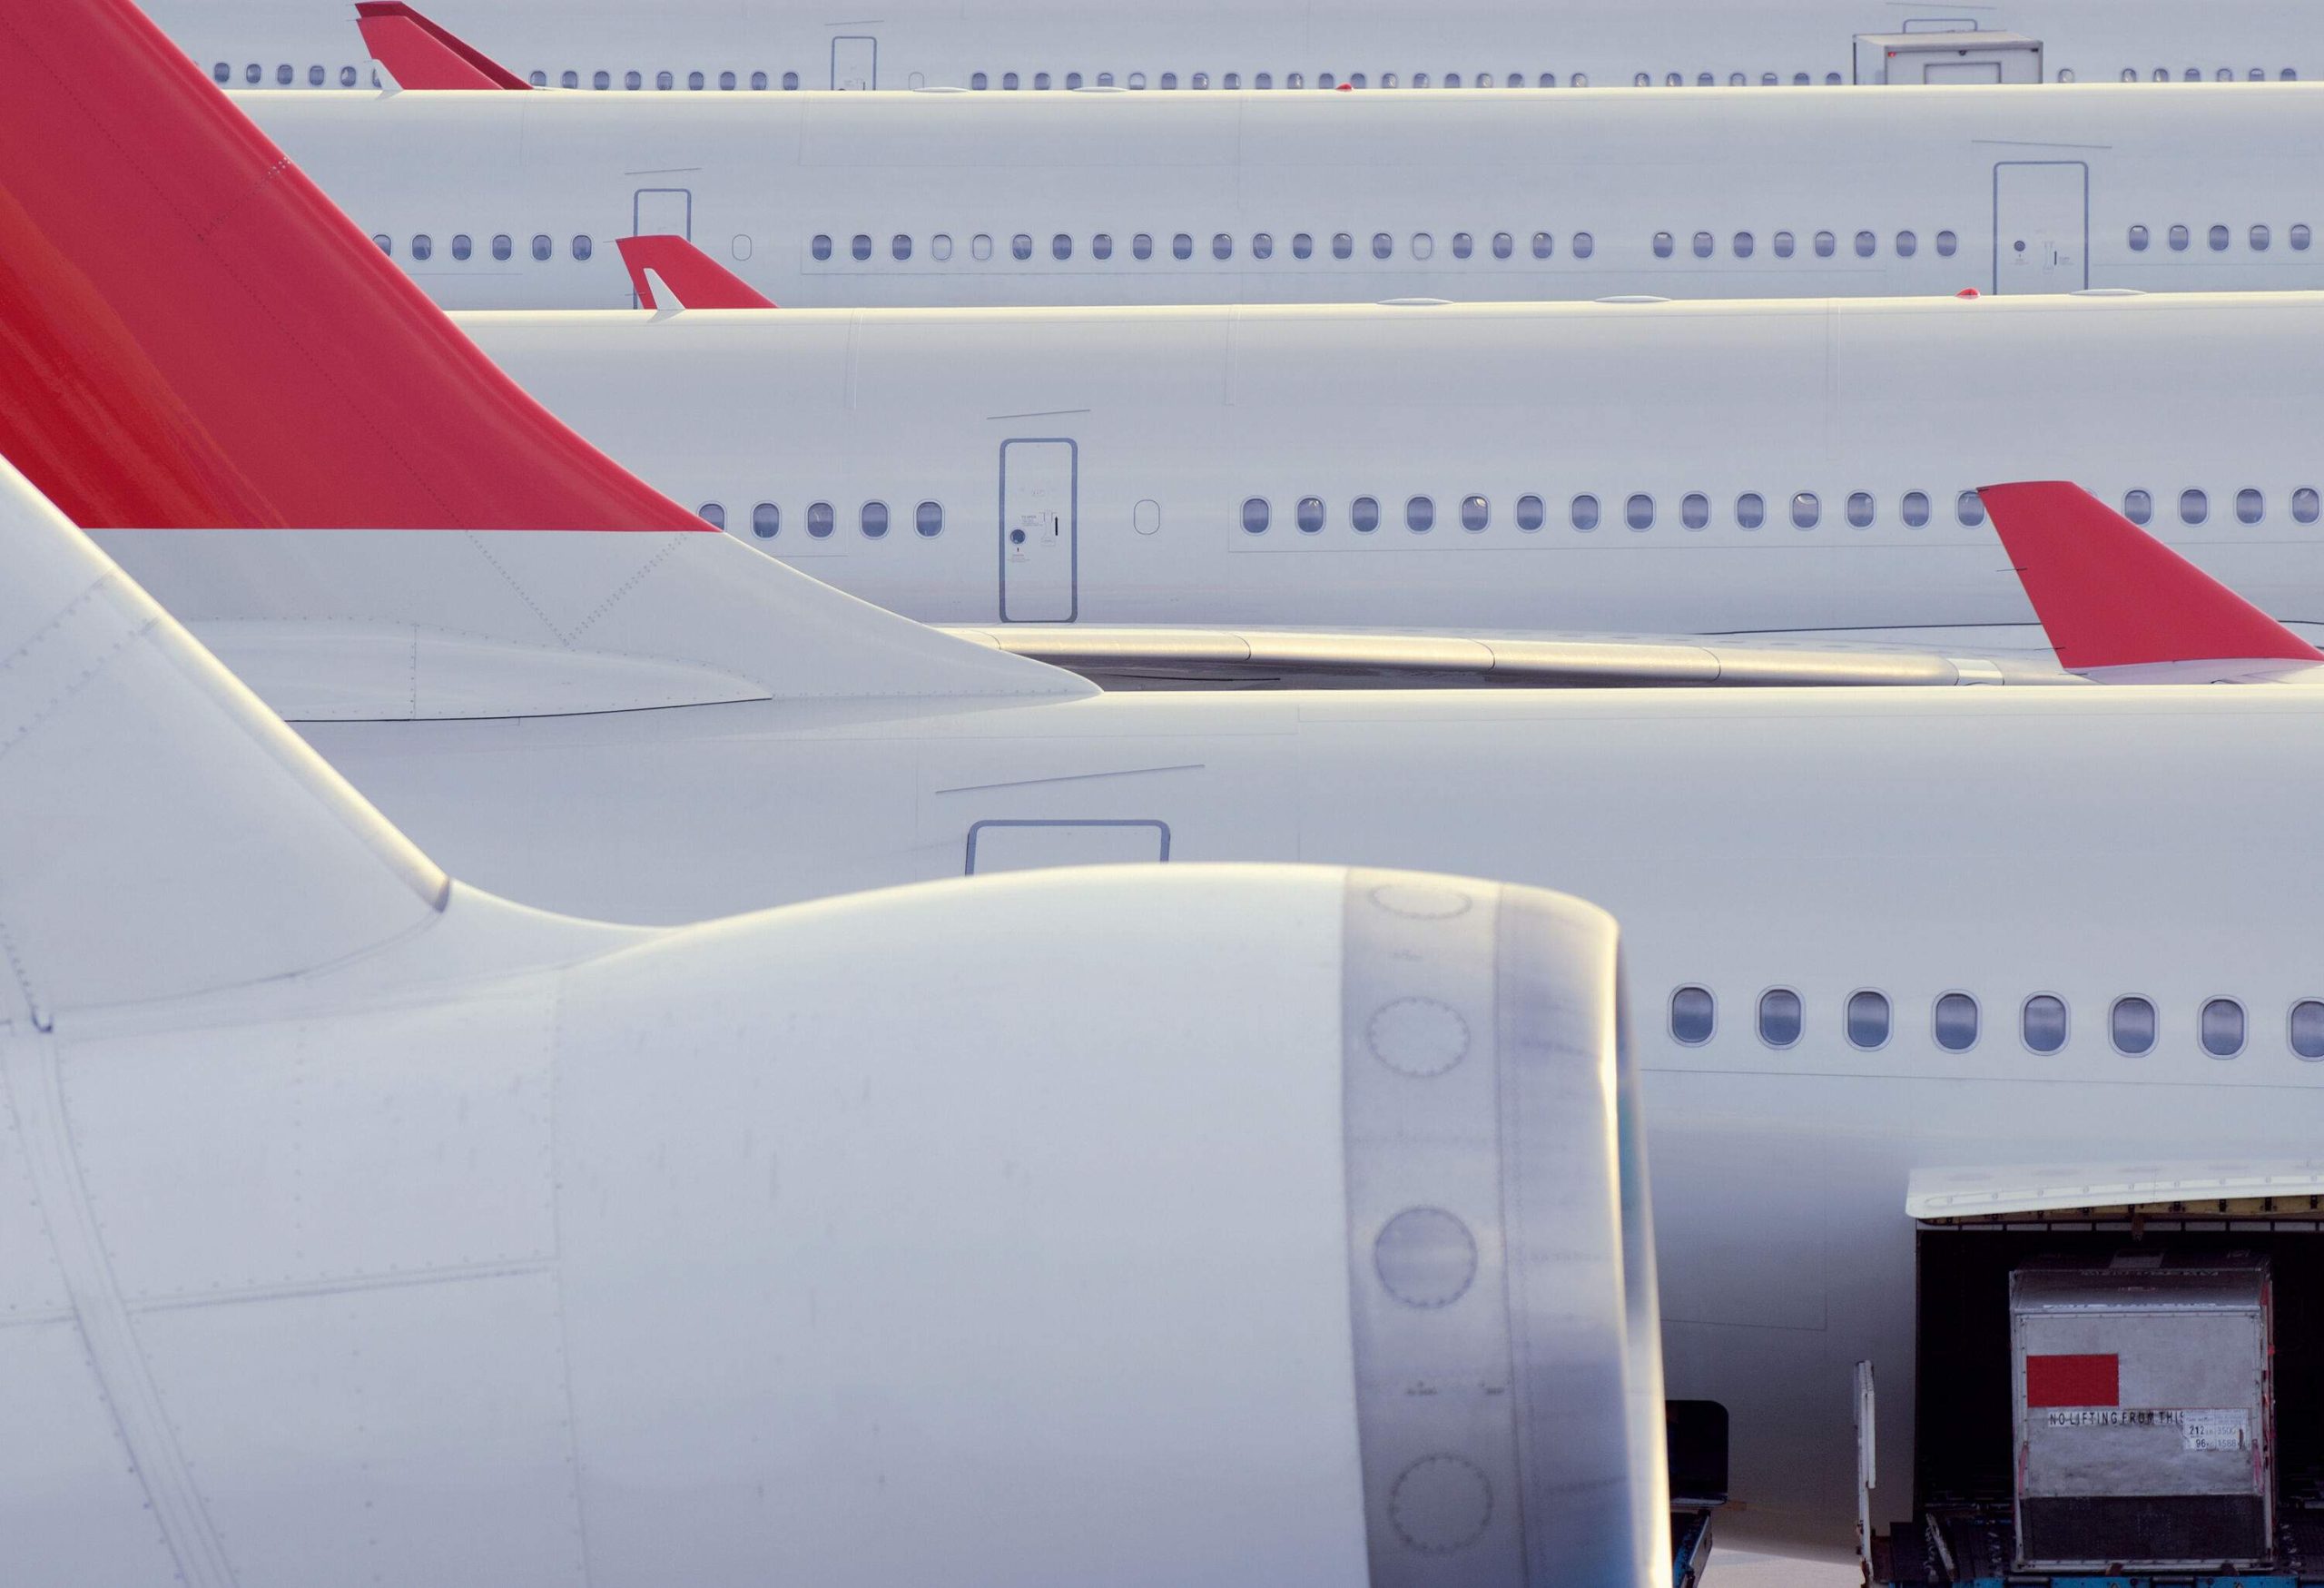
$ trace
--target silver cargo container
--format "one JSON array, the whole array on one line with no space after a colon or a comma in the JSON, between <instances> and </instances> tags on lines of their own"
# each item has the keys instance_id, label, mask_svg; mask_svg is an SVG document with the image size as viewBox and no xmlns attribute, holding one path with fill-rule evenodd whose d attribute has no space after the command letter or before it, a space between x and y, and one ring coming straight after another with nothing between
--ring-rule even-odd
<instances>
[{"instance_id":1,"label":"silver cargo container","mask_svg":"<svg viewBox=\"0 0 2324 1588\"><path fill-rule=\"evenodd\" d=\"M2270 1375L2270 1294L2268 1261L2257 1257L2126 1252L2102 1267L2084 1258L2036 1260L2013 1270L2010 1288L2012 1378L2014 1397L2016 1564L2024 1569L2102 1571L2114 1563L2162 1569L2252 1568L2269 1564L2273 1552L2275 1454Z\"/></svg>"}]
</instances>

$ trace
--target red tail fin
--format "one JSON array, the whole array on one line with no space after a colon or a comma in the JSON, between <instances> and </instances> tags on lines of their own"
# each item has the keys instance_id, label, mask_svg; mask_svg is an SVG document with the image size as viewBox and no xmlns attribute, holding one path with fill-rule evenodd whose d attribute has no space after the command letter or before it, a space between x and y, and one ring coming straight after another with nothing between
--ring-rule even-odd
<instances>
[{"instance_id":1,"label":"red tail fin","mask_svg":"<svg viewBox=\"0 0 2324 1588\"><path fill-rule=\"evenodd\" d=\"M2324 655L2097 499L2070 482L2044 481L1987 486L1979 491L2060 661L2070 671L2177 662L2245 659L2324 661Z\"/></svg>"},{"instance_id":2,"label":"red tail fin","mask_svg":"<svg viewBox=\"0 0 2324 1588\"><path fill-rule=\"evenodd\" d=\"M776 305L681 236L663 234L619 238L617 245L643 305L650 309L663 309L647 273L649 270L675 301L665 306L671 309L774 309Z\"/></svg>"},{"instance_id":3,"label":"red tail fin","mask_svg":"<svg viewBox=\"0 0 2324 1588\"><path fill-rule=\"evenodd\" d=\"M58 507L84 527L708 528L597 452L500 373L128 0L0 5L0 448Z\"/></svg>"},{"instance_id":4,"label":"red tail fin","mask_svg":"<svg viewBox=\"0 0 2324 1588\"><path fill-rule=\"evenodd\" d=\"M529 84L425 16L402 0L357 0L358 26L370 53L400 88L410 90L528 90Z\"/></svg>"}]
</instances>

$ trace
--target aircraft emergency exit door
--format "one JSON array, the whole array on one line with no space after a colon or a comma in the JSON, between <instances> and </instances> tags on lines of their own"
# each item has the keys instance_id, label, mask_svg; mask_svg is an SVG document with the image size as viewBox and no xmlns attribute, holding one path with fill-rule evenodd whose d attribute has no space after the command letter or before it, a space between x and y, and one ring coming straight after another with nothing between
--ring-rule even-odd
<instances>
[{"instance_id":1,"label":"aircraft emergency exit door","mask_svg":"<svg viewBox=\"0 0 2324 1588\"><path fill-rule=\"evenodd\" d=\"M1000 617L1009 622L1070 622L1077 616L1077 449L1070 439L1009 439L1002 444L1000 496Z\"/></svg>"},{"instance_id":2,"label":"aircraft emergency exit door","mask_svg":"<svg viewBox=\"0 0 2324 1588\"><path fill-rule=\"evenodd\" d=\"M2061 292L2087 288L2088 167L2083 162L2009 162L1994 166L1994 260L1993 291L1998 293Z\"/></svg>"},{"instance_id":3,"label":"aircraft emergency exit door","mask_svg":"<svg viewBox=\"0 0 2324 1588\"><path fill-rule=\"evenodd\" d=\"M876 37L859 35L842 35L832 38L831 89L837 91L868 91L876 87Z\"/></svg>"}]
</instances>

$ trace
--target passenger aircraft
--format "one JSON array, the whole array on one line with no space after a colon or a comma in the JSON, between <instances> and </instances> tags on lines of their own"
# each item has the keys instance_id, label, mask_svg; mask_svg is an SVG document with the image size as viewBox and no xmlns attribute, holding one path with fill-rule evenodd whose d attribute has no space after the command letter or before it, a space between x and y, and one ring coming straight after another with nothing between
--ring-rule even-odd
<instances>
[{"instance_id":1,"label":"passenger aircraft","mask_svg":"<svg viewBox=\"0 0 2324 1588\"><path fill-rule=\"evenodd\" d=\"M0 1518L11 1584L574 1583L1585 1583L1660 1588L1670 1581L1648 1227L1616 1009L1614 924L1578 900L1465 880L1313 867L1101 869L907 889L658 932L544 915L454 883L325 766L12 469L1 465L0 877L12 973L0 985ZM1384 1040L1416 1006L1491 1034L1459 1077L1423 1074L1429 1033Z\"/></svg>"},{"instance_id":2,"label":"passenger aircraft","mask_svg":"<svg viewBox=\"0 0 2324 1588\"><path fill-rule=\"evenodd\" d=\"M636 233L687 234L764 295L787 307L1602 298L1606 296L1805 297L2051 291L2101 287L2209 291L2322 287L2324 153L2311 135L2324 84L2272 83L2152 93L2118 84L1849 94L1717 91L1676 102L1618 90L1542 94L717 95L695 99L528 94L248 94L242 108L445 307L621 307L632 301L615 241Z\"/></svg>"},{"instance_id":3,"label":"passenger aircraft","mask_svg":"<svg viewBox=\"0 0 2324 1588\"><path fill-rule=\"evenodd\" d=\"M2284 617L2324 620L2324 528L2312 416L2324 411L2324 295L2211 294L2040 299L1139 309L467 313L455 322L537 399L645 481L789 563L877 604L925 621L978 625L1246 625L1735 634L2022 624L2031 616L1974 488L1982 481L2062 471L2092 487L2207 569ZM1874 637L1978 650L2039 637L1896 632Z\"/></svg>"},{"instance_id":4,"label":"passenger aircraft","mask_svg":"<svg viewBox=\"0 0 2324 1588\"><path fill-rule=\"evenodd\" d=\"M1603 903L1622 923L1653 1155L1669 1390L1732 1413L1736 1537L1844 1553L1863 1499L1854 1452L1861 1363L1893 1386L1914 1378L1915 1218L1968 1206L2037 1218L2095 1203L2169 1204L2225 1183L2324 1194L2309 1155L2324 1120L2324 994L2310 903L2324 882L2313 791L2324 771L2316 690L2260 687L1097 694L1070 676L933 633L837 594L714 533L595 455L480 358L163 44L121 12L42 13L0 95L0 175L25 218L7 317L5 451L104 522L268 523L269 529L104 530L99 542L220 645L430 853L496 892L603 918L675 922L894 883L1087 861L1325 860L1551 882ZM1203 1042L1161 1004L1078 1002L1094 974L1072 925L978 932L1013 969L976 1007L1076 1037L1118 1020ZM734 953L764 986L858 996L837 963L876 967L883 987L953 985L941 930L919 936L871 918L818 958L736 938ZM1389 1066L1458 1074L1493 1021L1424 997L1363 1030ZM1875 1521L1911 1503L1914 1416L1892 1396L1877 1419ZM668 1119L669 1073L650 1040L612 1021L635 1090L588 1118ZM178 776L153 763L102 786L173 832ZM183 1119L141 1070L91 1062L157 1119ZM862 1439L910 1408L848 1402L828 1425ZM171 917L153 938L188 956L236 938ZM1214 1129L1270 1126L1226 1089L1197 1105ZM2250 643L2238 624L2226 645L2147 651L2146 660L2229 660ZM694 1208L657 1202L636 1239L665 1243ZM824 1060L817 1096L846 1100L863 1083ZM108 246L123 212L153 215L136 250ZM978 1064L946 1046L943 1069L992 1098ZM585 1000L564 1018L594 1041L610 1024ZM700 1372L695 1336L679 1331L669 1371ZM251 1252L245 1282L300 1283ZM587 1350L620 1352L629 1336L578 1327ZM755 1311L721 1338L769 1339ZM54 865L97 847L43 841Z\"/></svg>"},{"instance_id":5,"label":"passenger aircraft","mask_svg":"<svg viewBox=\"0 0 2324 1588\"><path fill-rule=\"evenodd\" d=\"M1965 7L1883 5L1857 0L1791 0L1741 7L1666 0L1563 0L1531 6L1503 0L1455 0L1423 7L1306 0L1177 0L1133 7L1078 5L1052 0L901 0L878 7L877 20L824 20L783 7L740 7L729 0L675 0L645 9L620 0L428 0L435 17L538 85L638 91L915 88L938 85L1030 91L1108 86L1141 89L1526 86L1817 84L1880 80L1886 57L1866 52L1858 36L1974 29L2015 36L2022 45L1996 64L2057 81L2270 80L2324 72L2314 9L2298 0L2227 0L2193 8L2172 0L2023 0ZM220 84L352 87L369 85L368 65L345 5L326 0L153 0L148 11Z\"/></svg>"}]
</instances>

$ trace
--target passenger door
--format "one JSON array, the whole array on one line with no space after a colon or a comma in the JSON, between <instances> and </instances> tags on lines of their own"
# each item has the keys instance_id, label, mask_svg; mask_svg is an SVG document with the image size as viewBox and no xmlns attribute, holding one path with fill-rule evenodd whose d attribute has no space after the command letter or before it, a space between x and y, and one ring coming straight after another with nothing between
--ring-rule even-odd
<instances>
[{"instance_id":1,"label":"passenger door","mask_svg":"<svg viewBox=\"0 0 2324 1588\"><path fill-rule=\"evenodd\" d=\"M1077 615L1077 449L1072 439L1024 439L1005 440L1001 447L1000 507L1000 617L1007 622L1071 622Z\"/></svg>"},{"instance_id":2,"label":"passenger door","mask_svg":"<svg viewBox=\"0 0 2324 1588\"><path fill-rule=\"evenodd\" d=\"M831 88L836 91L867 91L876 88L876 37L862 35L834 36L832 44Z\"/></svg>"},{"instance_id":3,"label":"passenger door","mask_svg":"<svg viewBox=\"0 0 2324 1588\"><path fill-rule=\"evenodd\" d=\"M1994 166L1994 260L1993 290L1997 293L2060 292L2088 287L2088 167L2083 162L2007 162Z\"/></svg>"}]
</instances>

